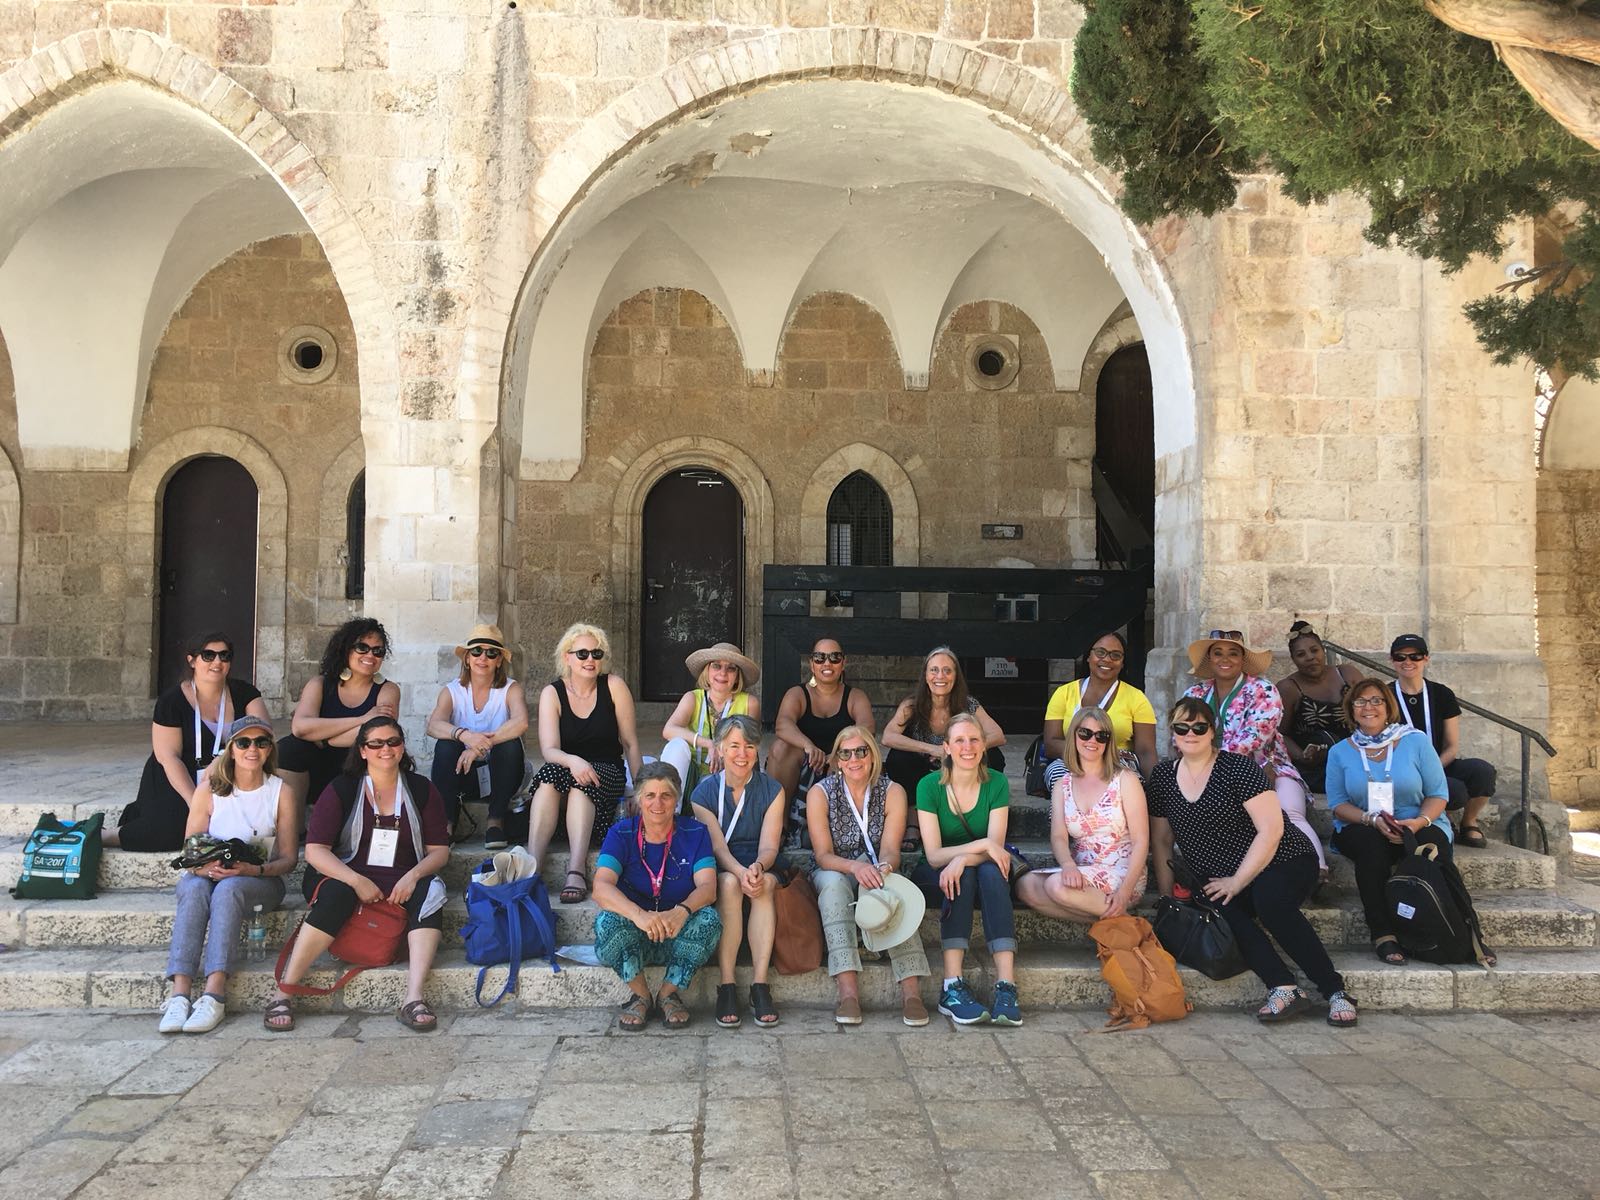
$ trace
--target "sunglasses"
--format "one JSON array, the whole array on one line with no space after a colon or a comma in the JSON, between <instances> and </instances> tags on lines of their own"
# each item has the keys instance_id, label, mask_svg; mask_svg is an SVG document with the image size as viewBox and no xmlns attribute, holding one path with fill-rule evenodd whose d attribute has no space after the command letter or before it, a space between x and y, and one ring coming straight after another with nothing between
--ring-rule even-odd
<instances>
[{"instance_id":1,"label":"sunglasses","mask_svg":"<svg viewBox=\"0 0 1600 1200\"><path fill-rule=\"evenodd\" d=\"M1112 733L1102 730L1092 730L1086 727L1079 727L1075 735L1078 741L1086 743L1092 741L1098 742L1102 745L1110 744L1112 737Z\"/></svg>"},{"instance_id":2,"label":"sunglasses","mask_svg":"<svg viewBox=\"0 0 1600 1200\"><path fill-rule=\"evenodd\" d=\"M365 748L371 750L382 748L399 748L404 746L404 738L400 736L392 736L387 738L367 740L364 744Z\"/></svg>"},{"instance_id":3,"label":"sunglasses","mask_svg":"<svg viewBox=\"0 0 1600 1200\"><path fill-rule=\"evenodd\" d=\"M593 649L583 648L568 651L581 661L587 661L592 659L598 662L604 659L606 653L603 649L597 648Z\"/></svg>"},{"instance_id":4,"label":"sunglasses","mask_svg":"<svg viewBox=\"0 0 1600 1200\"><path fill-rule=\"evenodd\" d=\"M1125 656L1123 652L1118 650L1108 650L1100 648L1093 648L1090 652L1090 657L1098 661L1113 662L1120 662L1124 660Z\"/></svg>"},{"instance_id":5,"label":"sunglasses","mask_svg":"<svg viewBox=\"0 0 1600 1200\"><path fill-rule=\"evenodd\" d=\"M1233 640L1242 642L1245 638L1241 630L1232 630L1212 629L1207 636L1212 639Z\"/></svg>"},{"instance_id":6,"label":"sunglasses","mask_svg":"<svg viewBox=\"0 0 1600 1200\"><path fill-rule=\"evenodd\" d=\"M850 748L843 748L837 751L837 757L841 762L853 759L866 759L870 757L870 748L866 746L861 746Z\"/></svg>"},{"instance_id":7,"label":"sunglasses","mask_svg":"<svg viewBox=\"0 0 1600 1200\"><path fill-rule=\"evenodd\" d=\"M263 735L254 737L243 736L233 739L231 743L234 749L241 750L247 749L252 747L264 750L271 748L275 740L269 736Z\"/></svg>"},{"instance_id":8,"label":"sunglasses","mask_svg":"<svg viewBox=\"0 0 1600 1200\"><path fill-rule=\"evenodd\" d=\"M207 663L219 660L224 663L229 663L233 660L234 651L226 649L221 650L203 649L198 651L196 657Z\"/></svg>"},{"instance_id":9,"label":"sunglasses","mask_svg":"<svg viewBox=\"0 0 1600 1200\"><path fill-rule=\"evenodd\" d=\"M811 652L810 661L815 664L829 663L834 664L841 664L846 656L841 652Z\"/></svg>"},{"instance_id":10,"label":"sunglasses","mask_svg":"<svg viewBox=\"0 0 1600 1200\"><path fill-rule=\"evenodd\" d=\"M1202 721L1187 723L1173 723L1170 728L1175 736L1203 735L1210 732L1212 728L1211 723Z\"/></svg>"},{"instance_id":11,"label":"sunglasses","mask_svg":"<svg viewBox=\"0 0 1600 1200\"><path fill-rule=\"evenodd\" d=\"M1386 698L1380 695L1372 695L1357 698L1352 701L1352 708L1377 707L1386 707Z\"/></svg>"},{"instance_id":12,"label":"sunglasses","mask_svg":"<svg viewBox=\"0 0 1600 1200\"><path fill-rule=\"evenodd\" d=\"M1420 662L1424 661L1427 655L1421 653L1411 652L1409 653L1403 652L1391 654L1391 660L1397 662Z\"/></svg>"},{"instance_id":13,"label":"sunglasses","mask_svg":"<svg viewBox=\"0 0 1600 1200\"><path fill-rule=\"evenodd\" d=\"M386 656L386 645L373 645L363 642L357 642L352 647L352 652L358 655L382 658Z\"/></svg>"},{"instance_id":14,"label":"sunglasses","mask_svg":"<svg viewBox=\"0 0 1600 1200\"><path fill-rule=\"evenodd\" d=\"M475 646L467 649L467 654L473 657L486 657L492 661L497 660L501 657L502 651L497 648L479 646Z\"/></svg>"}]
</instances>

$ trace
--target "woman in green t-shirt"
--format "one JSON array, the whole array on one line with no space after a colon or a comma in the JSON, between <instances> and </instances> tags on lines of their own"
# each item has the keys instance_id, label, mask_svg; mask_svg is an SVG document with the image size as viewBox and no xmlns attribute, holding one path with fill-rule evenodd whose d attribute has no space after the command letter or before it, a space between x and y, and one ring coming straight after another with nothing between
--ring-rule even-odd
<instances>
[{"instance_id":1,"label":"woman in green t-shirt","mask_svg":"<svg viewBox=\"0 0 1600 1200\"><path fill-rule=\"evenodd\" d=\"M938 874L938 885L945 898L940 920L945 980L938 1009L958 1024L992 1023L1003 1025L1021 1025L1014 971L1015 937L1009 882L1010 855L1005 845L1010 791L1005 776L987 769L983 725L970 713L952 715L944 736L945 761L939 773L923 778L917 788L916 805L926 861ZM998 976L992 1004L987 1010L973 995L962 976L964 954L969 944L975 902L981 909L985 936Z\"/></svg>"}]
</instances>

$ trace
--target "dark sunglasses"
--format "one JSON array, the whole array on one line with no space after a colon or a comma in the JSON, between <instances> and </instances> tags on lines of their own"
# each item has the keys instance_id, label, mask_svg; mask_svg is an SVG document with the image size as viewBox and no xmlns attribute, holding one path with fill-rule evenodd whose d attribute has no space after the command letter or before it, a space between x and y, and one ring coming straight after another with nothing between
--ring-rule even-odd
<instances>
[{"instance_id":1,"label":"dark sunglasses","mask_svg":"<svg viewBox=\"0 0 1600 1200\"><path fill-rule=\"evenodd\" d=\"M1236 630L1230 630L1212 629L1207 636L1212 639L1233 640L1242 642L1244 638L1242 631Z\"/></svg>"},{"instance_id":2,"label":"dark sunglasses","mask_svg":"<svg viewBox=\"0 0 1600 1200\"><path fill-rule=\"evenodd\" d=\"M604 659L606 653L604 649L598 648L593 649L583 648L579 648L569 652L581 661L586 661L592 659L596 661L600 661Z\"/></svg>"},{"instance_id":3,"label":"dark sunglasses","mask_svg":"<svg viewBox=\"0 0 1600 1200\"><path fill-rule=\"evenodd\" d=\"M232 740L231 744L233 748L241 750L253 747L264 750L271 748L275 740L269 736L263 735L254 737L244 736L238 737Z\"/></svg>"},{"instance_id":4,"label":"dark sunglasses","mask_svg":"<svg viewBox=\"0 0 1600 1200\"><path fill-rule=\"evenodd\" d=\"M1081 742L1097 741L1102 745L1110 744L1112 738L1112 733L1102 730L1092 730L1086 727L1081 727L1076 730L1076 738Z\"/></svg>"},{"instance_id":5,"label":"dark sunglasses","mask_svg":"<svg viewBox=\"0 0 1600 1200\"><path fill-rule=\"evenodd\" d=\"M815 664L829 663L834 664L841 664L846 656L841 652L811 652L810 661Z\"/></svg>"},{"instance_id":6,"label":"dark sunglasses","mask_svg":"<svg viewBox=\"0 0 1600 1200\"><path fill-rule=\"evenodd\" d=\"M837 757L841 762L853 759L866 759L870 757L870 748L865 746L850 748L843 748L837 751Z\"/></svg>"},{"instance_id":7,"label":"dark sunglasses","mask_svg":"<svg viewBox=\"0 0 1600 1200\"><path fill-rule=\"evenodd\" d=\"M381 658L386 657L386 645L373 645L363 642L357 642L351 648L352 652L359 655Z\"/></svg>"},{"instance_id":8,"label":"dark sunglasses","mask_svg":"<svg viewBox=\"0 0 1600 1200\"><path fill-rule=\"evenodd\" d=\"M369 739L364 743L364 747L371 750L375 750L379 748L399 748L404 746L404 738L400 736L392 736L387 738L377 739Z\"/></svg>"},{"instance_id":9,"label":"dark sunglasses","mask_svg":"<svg viewBox=\"0 0 1600 1200\"><path fill-rule=\"evenodd\" d=\"M1209 733L1212 728L1212 724L1203 720L1190 723L1172 723L1171 730L1175 736L1202 735Z\"/></svg>"},{"instance_id":10,"label":"dark sunglasses","mask_svg":"<svg viewBox=\"0 0 1600 1200\"><path fill-rule=\"evenodd\" d=\"M491 661L500 659L502 651L497 648L479 646L475 646L467 650L467 654L473 657L488 657Z\"/></svg>"},{"instance_id":11,"label":"dark sunglasses","mask_svg":"<svg viewBox=\"0 0 1600 1200\"><path fill-rule=\"evenodd\" d=\"M1411 652L1403 652L1399 653L1391 654L1392 661L1399 662L1422 662L1427 656L1421 653Z\"/></svg>"},{"instance_id":12,"label":"dark sunglasses","mask_svg":"<svg viewBox=\"0 0 1600 1200\"><path fill-rule=\"evenodd\" d=\"M219 660L225 663L229 663L233 660L234 651L226 649L221 650L203 649L198 651L196 657L207 663Z\"/></svg>"}]
</instances>

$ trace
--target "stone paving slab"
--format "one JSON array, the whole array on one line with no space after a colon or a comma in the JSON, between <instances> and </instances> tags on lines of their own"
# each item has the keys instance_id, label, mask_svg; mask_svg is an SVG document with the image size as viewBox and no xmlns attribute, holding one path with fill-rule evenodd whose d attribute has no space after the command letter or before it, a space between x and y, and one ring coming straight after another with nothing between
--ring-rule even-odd
<instances>
[{"instance_id":1,"label":"stone paving slab","mask_svg":"<svg viewBox=\"0 0 1600 1200\"><path fill-rule=\"evenodd\" d=\"M824 1014L798 1009L775 1030L715 1030L702 1010L686 1032L617 1033L608 1010L444 1014L437 1033L410 1035L387 1016L305 1016L293 1034L268 1034L250 1013L205 1036L160 1037L148 1012L0 1014L0 1082L18 1099L0 1133L0 1198L161 1196L176 1200L415 1200L633 1195L673 1200L762 1197L1000 1196L1010 1200L1171 1200L1250 1197L1581 1200L1600 1189L1600 1017L1366 1014L1356 1031L1334 1031L1311 1019L1268 1028L1241 1014L1197 1013L1175 1024L1102 1038L1097 1014L1028 1013L1023 1029L958 1029L942 1020L913 1031L883 1013L848 1031ZM492 1079L493 1098L465 1098L462 1084Z\"/></svg>"}]
</instances>

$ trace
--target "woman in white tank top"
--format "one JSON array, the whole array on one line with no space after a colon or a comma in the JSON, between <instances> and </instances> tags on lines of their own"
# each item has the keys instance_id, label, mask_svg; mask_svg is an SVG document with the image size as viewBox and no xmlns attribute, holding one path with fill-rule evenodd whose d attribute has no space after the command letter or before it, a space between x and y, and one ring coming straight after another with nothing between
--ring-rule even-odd
<instances>
[{"instance_id":1,"label":"woman in white tank top","mask_svg":"<svg viewBox=\"0 0 1600 1200\"><path fill-rule=\"evenodd\" d=\"M237 956L241 928L257 906L265 912L279 908L285 893L284 876L294 869L298 856L298 815L275 772L277 751L268 719L247 713L227 726L224 750L212 762L191 801L185 837L208 833L220 839L239 838L256 846L264 854L261 865L242 863L230 868L214 862L183 872L177 883L177 908L167 970L172 991L161 1009L159 1032L205 1033L214 1028L224 1017L227 978ZM204 968L204 994L191 1003L193 980Z\"/></svg>"}]
</instances>

